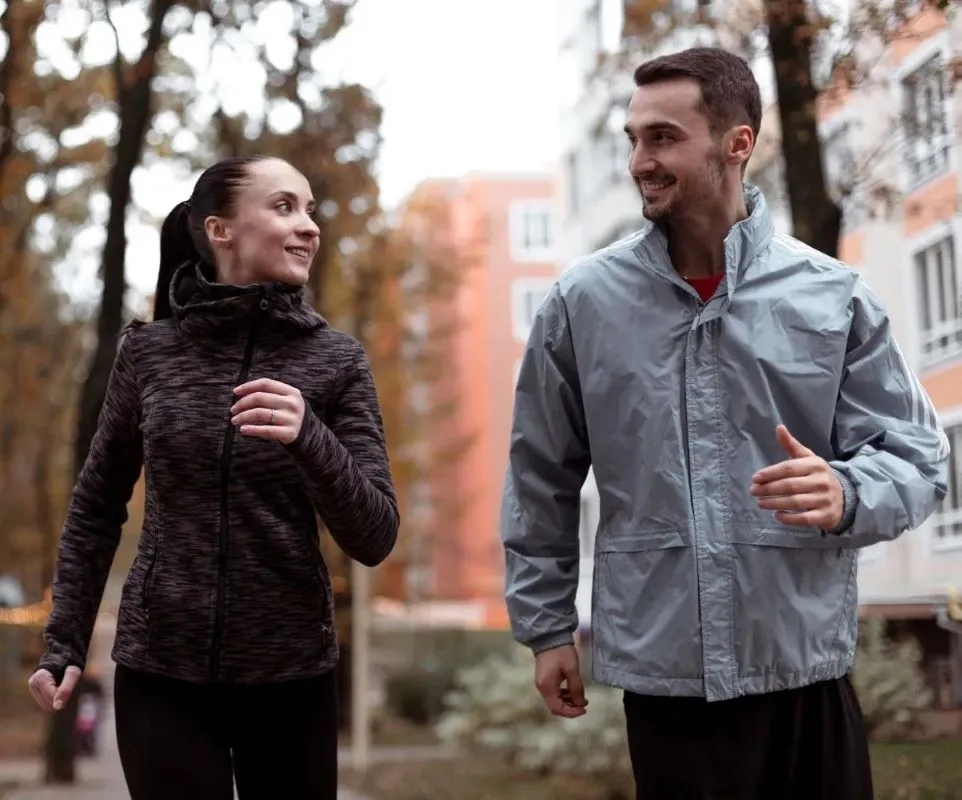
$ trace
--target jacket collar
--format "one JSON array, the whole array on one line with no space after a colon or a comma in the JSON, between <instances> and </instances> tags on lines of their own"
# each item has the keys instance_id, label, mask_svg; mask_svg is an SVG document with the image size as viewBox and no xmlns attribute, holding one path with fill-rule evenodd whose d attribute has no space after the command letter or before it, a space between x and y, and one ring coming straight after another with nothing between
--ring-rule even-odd
<instances>
[{"instance_id":1,"label":"jacket collar","mask_svg":"<svg viewBox=\"0 0 962 800\"><path fill-rule=\"evenodd\" d=\"M749 215L731 228L724 241L726 271L724 281L729 301L738 283L746 271L770 245L774 232L774 224L766 202L760 188L746 182L744 186L744 196ZM649 222L649 229L639 242L637 251L643 266L653 270L690 292L695 292L677 273L671 263L667 237L661 228Z\"/></svg>"},{"instance_id":2,"label":"jacket collar","mask_svg":"<svg viewBox=\"0 0 962 800\"><path fill-rule=\"evenodd\" d=\"M215 283L212 269L207 263L184 263L175 273L170 286L170 302L174 318L180 328L190 335L196 336L225 334L249 327L255 319L269 327L305 332L327 325L327 321L304 301L304 287L273 283L239 286Z\"/></svg>"}]
</instances>

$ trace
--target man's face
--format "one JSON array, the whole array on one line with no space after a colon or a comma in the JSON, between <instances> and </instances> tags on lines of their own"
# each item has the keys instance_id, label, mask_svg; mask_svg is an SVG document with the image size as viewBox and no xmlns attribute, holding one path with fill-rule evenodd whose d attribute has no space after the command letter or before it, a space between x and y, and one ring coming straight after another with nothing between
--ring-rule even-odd
<instances>
[{"instance_id":1,"label":"man's face","mask_svg":"<svg viewBox=\"0 0 962 800\"><path fill-rule=\"evenodd\" d=\"M645 216L649 220L666 222L675 217L697 214L718 201L726 165L723 149L724 136L712 137L708 120L700 109L701 89L696 80L680 78L637 87L630 102L625 128L631 147L629 170L642 196Z\"/></svg>"}]
</instances>

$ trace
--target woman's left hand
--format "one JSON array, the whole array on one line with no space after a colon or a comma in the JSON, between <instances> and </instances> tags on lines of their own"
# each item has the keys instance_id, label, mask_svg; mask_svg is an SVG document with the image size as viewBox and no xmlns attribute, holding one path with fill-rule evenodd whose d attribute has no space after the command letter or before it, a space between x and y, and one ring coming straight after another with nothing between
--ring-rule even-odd
<instances>
[{"instance_id":1,"label":"woman's left hand","mask_svg":"<svg viewBox=\"0 0 962 800\"><path fill-rule=\"evenodd\" d=\"M305 412L305 403L300 391L296 388L278 381L263 378L248 382L235 388L233 393L240 398L231 409L232 423L245 435L290 444L296 440L300 432Z\"/></svg>"}]
</instances>

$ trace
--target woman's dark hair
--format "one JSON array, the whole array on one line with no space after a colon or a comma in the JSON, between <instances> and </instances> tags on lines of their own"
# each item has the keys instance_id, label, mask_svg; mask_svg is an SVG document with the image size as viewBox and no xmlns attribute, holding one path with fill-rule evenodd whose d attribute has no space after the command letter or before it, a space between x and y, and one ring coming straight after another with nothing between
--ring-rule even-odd
<instances>
[{"instance_id":1,"label":"woman's dark hair","mask_svg":"<svg viewBox=\"0 0 962 800\"><path fill-rule=\"evenodd\" d=\"M203 222L210 216L230 217L234 212L238 189L249 180L251 166L258 161L264 160L265 156L239 156L221 160L205 170L198 179L189 200L177 204L165 218L160 235L160 264L154 299L154 320L169 318L172 314L169 297L170 285L175 272L185 263L202 261L213 266L214 260Z\"/></svg>"}]
</instances>

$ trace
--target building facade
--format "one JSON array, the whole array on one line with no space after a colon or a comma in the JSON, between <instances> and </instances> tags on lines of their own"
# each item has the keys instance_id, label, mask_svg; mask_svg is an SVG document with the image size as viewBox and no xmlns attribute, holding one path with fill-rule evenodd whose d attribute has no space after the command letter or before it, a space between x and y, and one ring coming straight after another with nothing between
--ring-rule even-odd
<instances>
[{"instance_id":1,"label":"building facade","mask_svg":"<svg viewBox=\"0 0 962 800\"><path fill-rule=\"evenodd\" d=\"M439 413L426 425L424 442L433 468L422 489L424 511L410 535L425 537L419 566L409 570L408 599L444 605L446 616L470 624L505 626L503 554L499 534L499 519L517 374L533 315L556 278L558 213L556 207L557 175L550 172L531 174L470 174L460 179L424 181L415 191L411 202L429 194L446 204L450 230L434 246L447 248L463 267L453 300L430 310L421 326L441 337L442 371L426 387L426 402Z\"/></svg>"},{"instance_id":2,"label":"building facade","mask_svg":"<svg viewBox=\"0 0 962 800\"><path fill-rule=\"evenodd\" d=\"M861 614L882 616L916 636L926 652L926 668L939 706L962 706L962 626L951 620L956 590L962 592L962 278L962 210L958 205L962 107L953 96L951 68L962 54L962 19L956 13L949 18L925 5L919 13L887 42L866 41L856 56L873 65L867 79L855 85L836 79L830 81L820 100L818 115L826 176L843 206L844 220L839 257L860 270L889 309L894 333L938 410L953 448L948 497L930 522L894 541L867 548L861 552L859 582ZM601 167L586 154L601 152L597 96L584 98L562 113L565 143L562 241L567 262L639 228L641 203L625 173L628 147L623 146L621 167ZM749 179L763 188L779 229L790 233L790 215L783 184L777 113L767 64L757 68L767 108L758 144L749 169ZM594 534L600 512L597 493L589 477L582 499L582 562L579 613L588 622ZM604 2L588 4L588 15L604 9ZM577 36L592 36L584 23Z\"/></svg>"}]
</instances>

